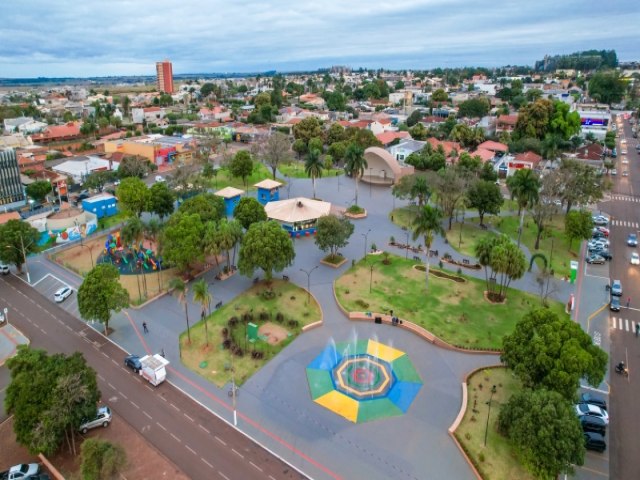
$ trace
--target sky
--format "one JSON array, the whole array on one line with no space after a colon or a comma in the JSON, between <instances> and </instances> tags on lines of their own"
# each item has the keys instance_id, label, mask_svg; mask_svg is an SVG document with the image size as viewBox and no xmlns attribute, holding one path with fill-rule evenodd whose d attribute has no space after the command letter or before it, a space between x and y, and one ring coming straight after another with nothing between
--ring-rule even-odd
<instances>
[{"instance_id":1,"label":"sky","mask_svg":"<svg viewBox=\"0 0 640 480\"><path fill-rule=\"evenodd\" d=\"M423 69L436 67L530 65L545 56L590 49L616 49L620 60L640 60L640 0L438 0L226 0L10 0L3 2L0 26L0 78L43 77L75 77L125 75L155 75L155 61L172 60L174 73L205 73L313 70L339 64L355 68Z\"/></svg>"}]
</instances>

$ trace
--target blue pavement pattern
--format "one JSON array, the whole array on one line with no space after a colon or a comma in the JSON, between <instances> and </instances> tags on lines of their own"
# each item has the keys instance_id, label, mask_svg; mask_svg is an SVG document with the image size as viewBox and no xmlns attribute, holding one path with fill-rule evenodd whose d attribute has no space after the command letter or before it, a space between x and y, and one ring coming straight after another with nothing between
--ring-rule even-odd
<instances>
[{"instance_id":1,"label":"blue pavement pattern","mask_svg":"<svg viewBox=\"0 0 640 480\"><path fill-rule=\"evenodd\" d=\"M243 385L238 396L239 428L312 478L366 478L370 479L475 478L446 431L456 417L461 404L461 383L466 373L474 368L499 363L496 355L465 354L438 348L410 333L392 326L350 322L338 308L333 295L333 281L349 267L348 263L338 269L322 266L311 275L311 291L323 308L324 326L301 335L277 356ZM355 425L314 403L311 398L304 369L331 340L350 341L354 339L372 338L405 351L409 354L424 384L406 415ZM115 315L109 325L115 330L109 338L131 353L159 352L163 349L170 362L168 380L223 418L232 421L231 400L227 394L230 387L219 389L183 366L179 360L178 336L186 328L183 309L173 297L166 295L140 309L131 309ZM392 209L407 203L393 198L389 187L369 186L360 182L359 204L368 210L368 218L354 221L355 231L348 246L340 250L347 259L361 259L365 251L365 233L367 237L366 251L373 243L386 250L390 235L402 242L406 237L404 231L390 222L388 216ZM282 272L298 285L306 289L307 276L299 270L315 267L324 255L315 245L313 239L299 239L295 241L296 257L294 265ZM317 180L317 196L339 206L349 206L354 202L355 181L344 177L330 177ZM251 286L252 279L237 274L224 281L214 280L215 270L204 275L215 302L227 302ZM38 281L49 273L76 288L82 280L40 256L28 259L33 281ZM311 180L292 178L290 187L282 187L281 198L312 195ZM540 290L533 272L512 283L512 287L536 293ZM575 287L565 282L554 281L551 297L565 302ZM190 318L196 320L199 309L189 296ZM432 247L443 252L450 251L440 237ZM484 279L484 272L464 272ZM142 324L146 320L149 334L142 334Z\"/></svg>"}]
</instances>

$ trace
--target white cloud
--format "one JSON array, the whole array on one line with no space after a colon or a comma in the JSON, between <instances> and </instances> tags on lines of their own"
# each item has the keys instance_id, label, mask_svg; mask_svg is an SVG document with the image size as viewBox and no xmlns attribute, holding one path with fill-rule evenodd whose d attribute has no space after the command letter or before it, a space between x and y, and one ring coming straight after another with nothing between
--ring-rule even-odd
<instances>
[{"instance_id":1,"label":"white cloud","mask_svg":"<svg viewBox=\"0 0 640 480\"><path fill-rule=\"evenodd\" d=\"M25 0L4 5L0 34L0 76L74 76L128 74L154 74L154 61L170 57L176 73L299 68L316 68L334 63L397 68L468 65L530 64L544 55L587 49L616 49L621 59L634 59L640 49L640 41L636 33L640 10L637 0L611 0L594 15L592 3L581 0L552 1L548 0L403 0L375 2L368 0L273 0L240 2L193 0L125 0L72 2L68 0Z\"/></svg>"}]
</instances>

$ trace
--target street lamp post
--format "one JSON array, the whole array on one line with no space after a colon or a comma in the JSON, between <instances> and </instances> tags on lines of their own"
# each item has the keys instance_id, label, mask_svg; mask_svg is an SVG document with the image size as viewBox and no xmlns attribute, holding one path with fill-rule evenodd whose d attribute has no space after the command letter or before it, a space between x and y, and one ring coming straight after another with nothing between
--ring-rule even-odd
<instances>
[{"instance_id":1,"label":"street lamp post","mask_svg":"<svg viewBox=\"0 0 640 480\"><path fill-rule=\"evenodd\" d=\"M405 233L406 237L405 250L406 250L405 259L408 259L409 245L409 233L407 230Z\"/></svg>"},{"instance_id":2,"label":"street lamp post","mask_svg":"<svg viewBox=\"0 0 640 480\"><path fill-rule=\"evenodd\" d=\"M307 275L308 279L308 283L307 294L308 292L307 300L307 304L309 304L310 300L310 277L312 272L320 266L318 264L311 269L307 271L307 270L301 268L300 271L304 272Z\"/></svg>"},{"instance_id":3,"label":"street lamp post","mask_svg":"<svg viewBox=\"0 0 640 480\"><path fill-rule=\"evenodd\" d=\"M487 418L485 430L484 445L485 447L487 442L488 428L489 421L491 409L491 405L493 394L496 393L496 385L493 385L491 391L490 400L487 402L489 407L488 409L488 413Z\"/></svg>"},{"instance_id":4,"label":"street lamp post","mask_svg":"<svg viewBox=\"0 0 640 480\"><path fill-rule=\"evenodd\" d=\"M370 229L365 233L361 234L364 238L364 258L366 258L367 254L367 241L368 235L371 231L371 229Z\"/></svg>"},{"instance_id":5,"label":"street lamp post","mask_svg":"<svg viewBox=\"0 0 640 480\"><path fill-rule=\"evenodd\" d=\"M370 266L370 279L369 292L371 295L372 289L372 277L373 273L374 263L371 263Z\"/></svg>"}]
</instances>

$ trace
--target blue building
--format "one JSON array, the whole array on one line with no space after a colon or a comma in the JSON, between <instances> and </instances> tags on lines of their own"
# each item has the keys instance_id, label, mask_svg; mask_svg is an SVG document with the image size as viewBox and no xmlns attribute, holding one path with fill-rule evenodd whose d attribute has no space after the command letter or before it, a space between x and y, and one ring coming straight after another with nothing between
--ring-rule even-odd
<instances>
[{"instance_id":1,"label":"blue building","mask_svg":"<svg viewBox=\"0 0 640 480\"><path fill-rule=\"evenodd\" d=\"M114 215L118 212L117 205L117 200L115 196L106 193L102 193L82 201L82 206L85 211L95 214L97 218L102 218Z\"/></svg>"},{"instance_id":2,"label":"blue building","mask_svg":"<svg viewBox=\"0 0 640 480\"><path fill-rule=\"evenodd\" d=\"M233 212L241 197L244 192L243 190L228 186L216 192L215 191L215 195L223 198L225 205L225 211L227 216L232 216Z\"/></svg>"},{"instance_id":3,"label":"blue building","mask_svg":"<svg viewBox=\"0 0 640 480\"><path fill-rule=\"evenodd\" d=\"M275 201L279 201L279 190L282 185L281 183L270 179L266 179L253 185L257 188L257 199L262 205L266 205L268 202Z\"/></svg>"}]
</instances>

